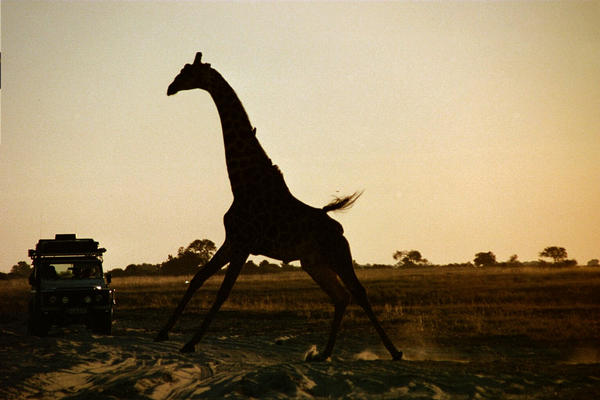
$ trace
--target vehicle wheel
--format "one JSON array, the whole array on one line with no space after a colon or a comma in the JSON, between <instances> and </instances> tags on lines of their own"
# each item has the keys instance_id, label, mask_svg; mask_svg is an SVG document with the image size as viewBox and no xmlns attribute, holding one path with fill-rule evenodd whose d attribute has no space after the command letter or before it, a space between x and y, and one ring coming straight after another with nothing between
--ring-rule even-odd
<instances>
[{"instance_id":1,"label":"vehicle wheel","mask_svg":"<svg viewBox=\"0 0 600 400\"><path fill-rule=\"evenodd\" d=\"M102 314L98 314L95 318L93 325L93 330L95 333L107 335L111 335L112 331L112 318L111 313L104 313Z\"/></svg>"},{"instance_id":2,"label":"vehicle wheel","mask_svg":"<svg viewBox=\"0 0 600 400\"><path fill-rule=\"evenodd\" d=\"M28 332L32 335L38 336L42 337L47 336L51 324L49 320L43 316L35 315L30 315L28 322Z\"/></svg>"}]
</instances>

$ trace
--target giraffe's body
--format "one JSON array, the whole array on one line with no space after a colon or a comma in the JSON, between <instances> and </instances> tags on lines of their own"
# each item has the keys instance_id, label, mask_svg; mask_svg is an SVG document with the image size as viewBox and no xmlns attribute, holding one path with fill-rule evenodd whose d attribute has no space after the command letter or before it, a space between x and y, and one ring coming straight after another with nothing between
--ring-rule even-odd
<instances>
[{"instance_id":1,"label":"giraffe's body","mask_svg":"<svg viewBox=\"0 0 600 400\"><path fill-rule=\"evenodd\" d=\"M194 64L185 66L169 87L167 94L174 94L178 91L199 88L207 91L213 98L221 119L227 168L234 198L233 203L224 216L226 239L212 259L194 276L186 293L170 319L157 336L157 340L164 340L195 291L211 276L229 262L229 266L215 303L205 318L197 334L181 350L192 351L207 329L214 316L227 297L249 254L263 255L286 262L300 260L303 268L332 299L335 306L335 314L332 328L326 349L314 359L324 359L330 356L343 314L351 296L362 306L374 325L386 347L394 359L400 359L402 355L394 346L381 327L372 311L364 289L356 277L352 265L351 253L340 223L328 216L326 212L349 207L356 200L357 195L339 199L320 209L309 206L296 199L290 192L278 167L273 164L258 141L245 111L237 95L221 75L207 64L201 63L201 54L197 53Z\"/></svg>"}]
</instances>

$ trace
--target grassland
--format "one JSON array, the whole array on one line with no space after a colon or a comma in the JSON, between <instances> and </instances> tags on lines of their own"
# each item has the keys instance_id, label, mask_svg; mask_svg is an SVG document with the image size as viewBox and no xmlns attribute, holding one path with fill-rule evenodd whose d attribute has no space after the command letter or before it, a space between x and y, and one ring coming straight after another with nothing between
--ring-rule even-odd
<instances>
[{"instance_id":1,"label":"grassland","mask_svg":"<svg viewBox=\"0 0 600 400\"><path fill-rule=\"evenodd\" d=\"M557 268L553 269L428 267L402 270L376 269L357 272L385 329L404 355L404 361L392 361L361 309L354 305L349 308L329 363L304 363L302 354L324 345L332 318L332 307L324 293L302 271L263 275L242 275L194 354L177 352L197 328L213 300L223 275L211 278L195 296L173 330L169 341L157 343L152 339L186 290L186 277L136 277L114 278L112 285L118 292L113 336L96 335L80 326L59 327L43 338L28 335L25 327L28 291L27 280L0 281L0 360L0 398L12 399L99 398L179 399L198 398L361 398L455 398L600 399L600 268Z\"/></svg>"},{"instance_id":2,"label":"grassland","mask_svg":"<svg viewBox=\"0 0 600 400\"><path fill-rule=\"evenodd\" d=\"M359 270L357 274L367 290L375 311L390 334L399 339L423 337L445 341L457 338L521 337L537 341L598 341L600 337L600 269L583 267L558 269L494 268L481 269L467 268L425 267L421 268L389 270L385 269ZM300 328L306 324L323 324L331 318L333 309L327 297L304 272L286 272L275 274L241 276L228 300L222 308L221 323L238 323L245 318L283 320ZM112 285L117 291L117 318L136 319L147 327L158 329L184 293L188 277L124 277L114 279ZM0 322L21 318L27 308L28 285L25 280L0 281ZM185 318L196 321L211 305L223 276L217 276L210 279L196 294L186 309ZM368 321L358 306L350 305L344 320L344 326L368 326Z\"/></svg>"}]
</instances>

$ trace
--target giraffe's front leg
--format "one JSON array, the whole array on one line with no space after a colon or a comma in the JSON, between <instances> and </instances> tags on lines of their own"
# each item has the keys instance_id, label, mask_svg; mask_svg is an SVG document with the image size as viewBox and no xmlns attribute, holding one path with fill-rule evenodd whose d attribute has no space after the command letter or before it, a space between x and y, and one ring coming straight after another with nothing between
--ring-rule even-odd
<instances>
[{"instance_id":1,"label":"giraffe's front leg","mask_svg":"<svg viewBox=\"0 0 600 400\"><path fill-rule=\"evenodd\" d=\"M229 261L229 245L226 241L219 249L207 264L199 270L191 281L187 290L171 317L157 335L154 340L158 342L168 340L168 331L172 328L187 304L195 292L202 286L204 282L218 271Z\"/></svg>"},{"instance_id":2,"label":"giraffe's front leg","mask_svg":"<svg viewBox=\"0 0 600 400\"><path fill-rule=\"evenodd\" d=\"M241 271L242 267L248 256L247 254L235 257L233 257L227 269L227 272L219 290L215 302L204 319L200 328L191 340L182 347L180 351L183 353L195 352L195 346L202 338L208 329L211 322L218 311L229 295L233 287L235 282Z\"/></svg>"}]
</instances>

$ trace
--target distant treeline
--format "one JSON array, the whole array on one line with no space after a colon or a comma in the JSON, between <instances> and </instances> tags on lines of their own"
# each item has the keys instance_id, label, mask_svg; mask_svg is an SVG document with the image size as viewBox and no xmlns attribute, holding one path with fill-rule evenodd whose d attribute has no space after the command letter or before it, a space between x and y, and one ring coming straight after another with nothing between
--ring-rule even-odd
<instances>
[{"instance_id":1,"label":"distant treeline","mask_svg":"<svg viewBox=\"0 0 600 400\"><path fill-rule=\"evenodd\" d=\"M206 239L192 241L186 248L180 247L176 255L168 255L167 260L159 264L131 264L124 268L117 268L110 271L113 277L128 276L137 276L160 275L166 276L181 275L192 275L196 273L198 269L209 261L217 249L214 243L210 240ZM284 263L277 265L264 260L257 265L252 261L247 261L243 267L241 273L246 274L260 274L299 270L300 268Z\"/></svg>"},{"instance_id":2,"label":"distant treeline","mask_svg":"<svg viewBox=\"0 0 600 400\"><path fill-rule=\"evenodd\" d=\"M567 259L567 252L563 247L549 246L539 253L540 257L551 258L552 263L541 259L533 261L521 262L516 254L511 256L507 261L499 262L492 251L476 253L472 262L458 263L440 265L432 264L416 250L410 250L396 251L392 256L397 262L393 264L360 264L353 262L355 269L389 269L423 267L540 267L573 267L578 265L577 260ZM110 271L113 277L134 276L163 276L192 275L196 273L198 269L209 261L217 249L214 243L208 239L197 240L192 241L187 247L180 247L175 256L169 254L164 262L157 264L131 264L123 268L115 268ZM302 270L297 266L285 263L275 264L263 259L258 265L253 261L247 261L242 269L242 274L263 274ZM21 261L13 266L10 273L0 273L0 279L20 278L28 277L31 271L31 267L26 261ZM587 261L587 266L600 267L600 262L597 258Z\"/></svg>"},{"instance_id":3,"label":"distant treeline","mask_svg":"<svg viewBox=\"0 0 600 400\"><path fill-rule=\"evenodd\" d=\"M161 269L161 264L131 264L124 269L118 268L110 271L113 277L130 276L169 275L192 275L196 273L201 264L194 266L181 273L167 273ZM241 272L243 274L265 274L285 272L293 272L302 271L299 266L284 263L274 264L265 259L258 264L251 260L247 261L244 265ZM359 264L354 261L354 266L355 270L369 269L387 269L391 270L395 269L420 268L424 267L431 268L445 267L458 268L472 267L473 268L480 268L484 266L477 266L472 262L444 264L433 264L407 265L401 266L389 264ZM542 260L522 262L499 262L485 266L486 267L514 268L523 267L554 268L561 268L578 266L574 260L566 260L565 262L553 263ZM588 266L598 266L592 263L592 264L588 263ZM226 268L219 272L224 273Z\"/></svg>"},{"instance_id":4,"label":"distant treeline","mask_svg":"<svg viewBox=\"0 0 600 400\"><path fill-rule=\"evenodd\" d=\"M135 276L153 276L151 275L164 276L192 275L198 272L198 268L205 264L199 264L186 267L176 271L171 271L163 268L163 264L130 264L125 269L117 268L110 271L112 277ZM277 265L264 260L258 264L249 259L244 265L241 272L243 274L261 274L285 272L296 271L300 271L299 267L283 263ZM224 273L226 269L224 269L218 273Z\"/></svg>"},{"instance_id":5,"label":"distant treeline","mask_svg":"<svg viewBox=\"0 0 600 400\"><path fill-rule=\"evenodd\" d=\"M472 262L437 265L431 263L416 250L402 251L396 251L393 256L397 264L359 264L353 260L354 269L388 269L426 267L522 267L572 267L577 266L577 261L568 259L566 250L562 247L552 246L546 248L540 253L541 257L551 258L554 262L548 262L541 259L534 261L520 262L517 255L512 255L507 261L498 262L494 253L490 251L476 253ZM131 264L124 269L118 268L111 271L113 277L126 276L155 275L192 275L196 273L199 267L208 262L216 250L214 243L207 239L193 241L187 248L181 247L175 257L169 255L167 260L160 264ZM265 260L261 261L258 265L252 260L245 262L241 274L262 274L301 270L298 266L282 263L278 265ZM599 266L600 262L596 259L588 261L587 266Z\"/></svg>"}]
</instances>

